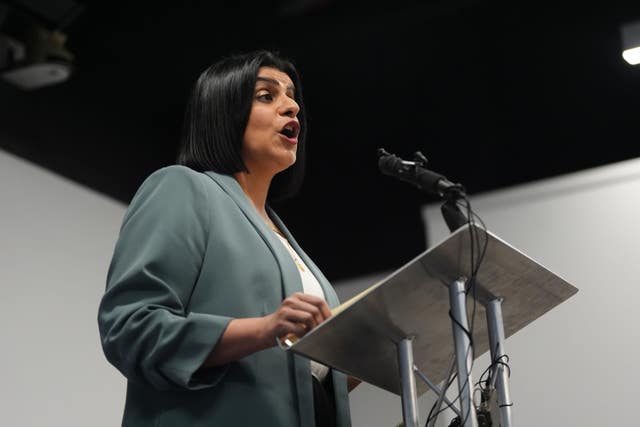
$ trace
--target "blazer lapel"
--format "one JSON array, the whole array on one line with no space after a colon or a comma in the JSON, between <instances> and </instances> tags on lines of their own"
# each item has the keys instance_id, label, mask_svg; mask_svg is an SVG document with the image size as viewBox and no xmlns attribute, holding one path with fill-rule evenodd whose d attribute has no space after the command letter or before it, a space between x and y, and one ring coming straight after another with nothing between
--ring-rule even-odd
<instances>
[{"instance_id":1,"label":"blazer lapel","mask_svg":"<svg viewBox=\"0 0 640 427\"><path fill-rule=\"evenodd\" d=\"M269 248L277 262L281 273L281 282L283 298L296 292L302 292L303 290L301 279L296 266L291 257L272 230L270 230L264 221L259 215L238 183L232 176L220 174L208 171L204 173L218 184L232 199L250 222Z\"/></svg>"}]
</instances>

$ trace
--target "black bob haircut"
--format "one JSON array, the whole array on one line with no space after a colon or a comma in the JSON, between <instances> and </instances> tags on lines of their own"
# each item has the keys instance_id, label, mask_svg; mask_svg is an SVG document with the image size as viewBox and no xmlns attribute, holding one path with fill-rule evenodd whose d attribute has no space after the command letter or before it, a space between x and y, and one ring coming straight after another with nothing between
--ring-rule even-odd
<instances>
[{"instance_id":1,"label":"black bob haircut","mask_svg":"<svg viewBox=\"0 0 640 427\"><path fill-rule=\"evenodd\" d=\"M293 63L272 52L261 50L248 53L230 56L213 64L202 73L195 84L186 108L181 143L177 158L177 163L198 171L210 171L230 175L240 171L249 172L241 156L243 137L248 122L253 100L257 74L260 67L273 67L287 74L295 85L294 98L300 108L297 117L301 126L298 138L296 161L292 166L275 176L270 189L269 200L278 200L293 196L301 188L305 166L306 113L303 104L301 82Z\"/></svg>"}]
</instances>

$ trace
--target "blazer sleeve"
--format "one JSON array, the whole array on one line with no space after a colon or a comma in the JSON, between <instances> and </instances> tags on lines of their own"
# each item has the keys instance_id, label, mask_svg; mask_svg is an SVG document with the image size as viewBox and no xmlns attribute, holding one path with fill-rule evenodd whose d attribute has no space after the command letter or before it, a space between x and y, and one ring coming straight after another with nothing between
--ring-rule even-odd
<instances>
[{"instance_id":1,"label":"blazer sleeve","mask_svg":"<svg viewBox=\"0 0 640 427\"><path fill-rule=\"evenodd\" d=\"M157 171L146 180L138 191L125 215L108 274L106 290L99 307L98 320L103 349L107 359L131 381L147 383L158 389L186 388L197 389L215 385L225 373L227 366L218 367L204 371L199 368L225 330L231 318L212 314L188 312L189 300L199 275L207 246L208 225L210 220L210 203L201 175L185 167L174 166Z\"/></svg>"}]
</instances>

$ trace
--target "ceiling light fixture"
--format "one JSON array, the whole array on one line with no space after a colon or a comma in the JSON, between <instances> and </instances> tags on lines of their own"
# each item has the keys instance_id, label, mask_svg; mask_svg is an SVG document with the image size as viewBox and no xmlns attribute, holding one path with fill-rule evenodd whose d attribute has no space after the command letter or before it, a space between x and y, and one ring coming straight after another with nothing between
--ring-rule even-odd
<instances>
[{"instance_id":1,"label":"ceiling light fixture","mask_svg":"<svg viewBox=\"0 0 640 427\"><path fill-rule=\"evenodd\" d=\"M623 51L622 56L628 64L635 65L640 64L640 21L624 24L622 24L621 31Z\"/></svg>"}]
</instances>

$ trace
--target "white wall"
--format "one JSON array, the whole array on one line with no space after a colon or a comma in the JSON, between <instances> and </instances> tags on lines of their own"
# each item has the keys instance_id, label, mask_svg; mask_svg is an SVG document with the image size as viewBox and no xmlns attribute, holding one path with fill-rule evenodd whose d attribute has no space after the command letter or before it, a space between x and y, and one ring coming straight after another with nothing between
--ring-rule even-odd
<instances>
[{"instance_id":1,"label":"white wall","mask_svg":"<svg viewBox=\"0 0 640 427\"><path fill-rule=\"evenodd\" d=\"M97 326L97 305L104 288L107 267L125 208L122 204L109 199L4 152L0 150L0 284L2 291L0 302L0 414L4 426L120 426L124 397L124 382L120 374L108 365L100 348Z\"/></svg>"}]
</instances>

